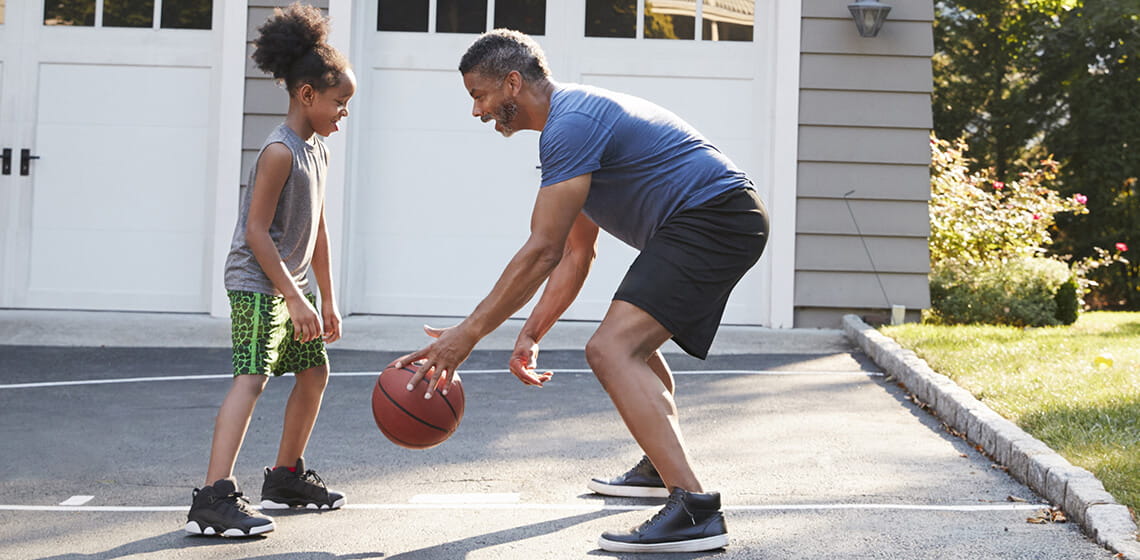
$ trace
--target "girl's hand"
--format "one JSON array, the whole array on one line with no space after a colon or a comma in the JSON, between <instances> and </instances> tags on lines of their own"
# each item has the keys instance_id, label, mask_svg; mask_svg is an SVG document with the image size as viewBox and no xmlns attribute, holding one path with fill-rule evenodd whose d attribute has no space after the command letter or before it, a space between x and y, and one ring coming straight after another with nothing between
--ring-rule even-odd
<instances>
[{"instance_id":1,"label":"girl's hand","mask_svg":"<svg viewBox=\"0 0 1140 560\"><path fill-rule=\"evenodd\" d=\"M334 342L341 337L341 316L337 307L334 301L322 302L322 313L323 327L322 338L326 344Z\"/></svg>"},{"instance_id":2,"label":"girl's hand","mask_svg":"<svg viewBox=\"0 0 1140 560\"><path fill-rule=\"evenodd\" d=\"M286 298L286 304L294 330L293 338L303 344L320 337L322 328L320 317L313 306L304 295L297 295Z\"/></svg>"}]
</instances>

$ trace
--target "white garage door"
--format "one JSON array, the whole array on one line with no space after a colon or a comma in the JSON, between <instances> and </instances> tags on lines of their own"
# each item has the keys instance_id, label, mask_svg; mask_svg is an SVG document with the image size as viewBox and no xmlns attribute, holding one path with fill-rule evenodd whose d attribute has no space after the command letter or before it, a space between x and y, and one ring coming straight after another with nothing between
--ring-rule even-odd
<instances>
[{"instance_id":1,"label":"white garage door","mask_svg":"<svg viewBox=\"0 0 1140 560\"><path fill-rule=\"evenodd\" d=\"M541 0L423 0L416 2L384 0L364 2L355 15L362 47L357 54L361 97L355 101L348 257L350 309L356 313L465 316L491 288L505 264L526 239L530 212L540 179L536 132L523 131L506 140L470 115L471 103L456 69L460 58L477 33L495 27L515 27L534 35L546 51L556 80L592 84L645 97L674 111L702 131L746 171L766 164L763 153L767 96L758 78L765 74L763 45L752 41L753 2L734 0L671 1L591 0L584 2L545 2ZM600 239L598 260L577 302L563 316L569 319L600 320L635 251L603 233ZM767 276L759 266L739 286L724 317L726 323L761 324L765 317ZM768 185L756 185L766 199Z\"/></svg>"},{"instance_id":2,"label":"white garage door","mask_svg":"<svg viewBox=\"0 0 1140 560\"><path fill-rule=\"evenodd\" d=\"M18 307L163 311L206 311L206 250L214 190L210 180L215 155L208 145L215 50L212 1L116 3L80 1L8 3L5 25L11 33L18 25L23 48L12 66L19 69L20 88L4 88L1 103L20 106L23 118L12 123L14 148L33 156L25 175L7 177L14 187L9 199L16 215L7 226L3 260L5 270L0 291L5 306Z\"/></svg>"}]
</instances>

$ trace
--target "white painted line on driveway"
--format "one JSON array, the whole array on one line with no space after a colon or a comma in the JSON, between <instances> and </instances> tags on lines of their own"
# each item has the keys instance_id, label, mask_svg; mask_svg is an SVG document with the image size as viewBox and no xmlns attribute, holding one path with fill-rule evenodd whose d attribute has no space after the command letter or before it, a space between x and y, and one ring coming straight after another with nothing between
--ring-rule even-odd
<instances>
[{"instance_id":1,"label":"white painted line on driveway","mask_svg":"<svg viewBox=\"0 0 1140 560\"><path fill-rule=\"evenodd\" d=\"M223 374L219 375L203 375L125 378L78 380L49 382L6 384L0 385L0 389L36 388L70 386L114 384L170 381L201 380L225 378L232 378L232 374Z\"/></svg>"},{"instance_id":2,"label":"white painted line on driveway","mask_svg":"<svg viewBox=\"0 0 1140 560\"><path fill-rule=\"evenodd\" d=\"M75 495L60 503L59 506L80 506L84 505L90 501L94 498L94 496L86 495Z\"/></svg>"},{"instance_id":3,"label":"white painted line on driveway","mask_svg":"<svg viewBox=\"0 0 1140 560\"><path fill-rule=\"evenodd\" d=\"M156 382L183 381L194 381L232 378L232 374L214 374L208 375L164 376L78 380L6 384L0 384L0 390L8 389L46 388L51 387ZM673 371L674 375L733 375L780 376L840 376L883 377L885 373L876 371L798 371L776 370L685 370ZM366 372L331 372L330 377L365 377L379 375L375 370ZM509 374L507 369L486 369L482 370L460 370L459 375L486 374ZM552 369L556 373L592 373L591 369Z\"/></svg>"},{"instance_id":4,"label":"white painted line on driveway","mask_svg":"<svg viewBox=\"0 0 1140 560\"><path fill-rule=\"evenodd\" d=\"M484 494L476 493L458 494L418 494L409 499L410 504L486 504L490 503L501 504L516 504L520 502L521 495L517 493L488 493Z\"/></svg>"},{"instance_id":5,"label":"white painted line on driveway","mask_svg":"<svg viewBox=\"0 0 1140 560\"><path fill-rule=\"evenodd\" d=\"M728 505L721 508L729 512L863 510L932 511L955 512L992 512L1038 510L1051 507L1046 504L1015 503L1005 504L880 504L837 503L833 504L780 504L758 505ZM661 509L662 505L624 505L520 503L485 502L481 503L415 503L393 504L347 504L343 509L408 511L415 510L520 510L577 511L628 511ZM188 506L96 506L0 505L0 511L66 512L188 512Z\"/></svg>"}]
</instances>

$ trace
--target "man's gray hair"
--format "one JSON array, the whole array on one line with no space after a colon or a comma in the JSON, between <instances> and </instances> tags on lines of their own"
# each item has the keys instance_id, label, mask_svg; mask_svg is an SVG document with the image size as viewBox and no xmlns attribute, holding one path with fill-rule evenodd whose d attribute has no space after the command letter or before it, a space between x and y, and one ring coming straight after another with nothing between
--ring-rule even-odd
<instances>
[{"instance_id":1,"label":"man's gray hair","mask_svg":"<svg viewBox=\"0 0 1140 560\"><path fill-rule=\"evenodd\" d=\"M518 31L506 29L495 29L480 36L469 48L462 58L459 67L461 74L465 75L473 72L497 80L502 80L512 71L518 71L527 82L537 82L545 80L551 75L544 53L536 41L529 36Z\"/></svg>"}]
</instances>

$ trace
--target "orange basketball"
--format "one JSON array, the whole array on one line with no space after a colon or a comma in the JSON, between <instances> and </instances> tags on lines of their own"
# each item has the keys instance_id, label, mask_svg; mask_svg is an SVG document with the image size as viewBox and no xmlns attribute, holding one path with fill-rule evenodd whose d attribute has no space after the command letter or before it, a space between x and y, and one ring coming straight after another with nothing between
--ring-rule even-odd
<instances>
[{"instance_id":1,"label":"orange basketball","mask_svg":"<svg viewBox=\"0 0 1140 560\"><path fill-rule=\"evenodd\" d=\"M407 391L407 385L416 371L416 366L406 366L398 369L393 367L386 368L378 377L372 393L372 411L377 426L390 441L402 447L413 449L424 449L436 446L451 436L458 426L464 413L465 399L463 388L458 376L454 377L446 395L437 389L430 399L423 399L429 383L422 378L412 391Z\"/></svg>"}]
</instances>

